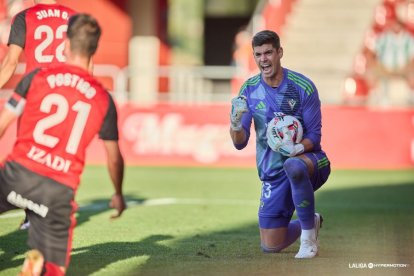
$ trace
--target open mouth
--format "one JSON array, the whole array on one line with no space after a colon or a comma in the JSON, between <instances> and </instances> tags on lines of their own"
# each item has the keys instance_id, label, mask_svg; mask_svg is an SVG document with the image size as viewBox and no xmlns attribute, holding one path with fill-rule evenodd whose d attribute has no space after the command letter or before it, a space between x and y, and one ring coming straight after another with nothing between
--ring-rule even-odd
<instances>
[{"instance_id":1,"label":"open mouth","mask_svg":"<svg viewBox=\"0 0 414 276\"><path fill-rule=\"evenodd\" d=\"M264 65L261 65L262 71L264 73L270 73L272 68L271 65L267 65L268 64Z\"/></svg>"}]
</instances>

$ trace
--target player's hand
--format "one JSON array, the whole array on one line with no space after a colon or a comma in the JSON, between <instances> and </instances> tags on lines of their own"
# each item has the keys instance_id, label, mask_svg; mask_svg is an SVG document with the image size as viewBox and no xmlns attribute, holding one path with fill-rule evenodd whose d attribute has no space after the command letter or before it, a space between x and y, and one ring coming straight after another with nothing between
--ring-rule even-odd
<instances>
[{"instance_id":1,"label":"player's hand","mask_svg":"<svg viewBox=\"0 0 414 276\"><path fill-rule=\"evenodd\" d=\"M267 130L266 137L267 135L267 143L270 148L274 151L278 152L283 143L282 140L277 133L272 133L273 130L274 132L274 128L272 128L268 127Z\"/></svg>"},{"instance_id":2,"label":"player's hand","mask_svg":"<svg viewBox=\"0 0 414 276\"><path fill-rule=\"evenodd\" d=\"M123 195L115 194L114 194L111 199L109 206L112 208L116 209L117 212L116 213L111 215L110 218L113 219L120 217L125 209L126 209L126 206L125 201Z\"/></svg>"},{"instance_id":3,"label":"player's hand","mask_svg":"<svg viewBox=\"0 0 414 276\"><path fill-rule=\"evenodd\" d=\"M291 133L286 126L283 129L283 135L282 144L278 149L278 150L282 155L286 156L291 157L295 156L304 152L304 147L301 143L295 144L293 141Z\"/></svg>"},{"instance_id":4,"label":"player's hand","mask_svg":"<svg viewBox=\"0 0 414 276\"><path fill-rule=\"evenodd\" d=\"M248 110L246 98L245 96L240 96L233 98L231 102L233 104L232 105L230 117L231 123L231 129L235 131L239 131L243 128L242 127L241 121L243 113L247 112Z\"/></svg>"}]
</instances>

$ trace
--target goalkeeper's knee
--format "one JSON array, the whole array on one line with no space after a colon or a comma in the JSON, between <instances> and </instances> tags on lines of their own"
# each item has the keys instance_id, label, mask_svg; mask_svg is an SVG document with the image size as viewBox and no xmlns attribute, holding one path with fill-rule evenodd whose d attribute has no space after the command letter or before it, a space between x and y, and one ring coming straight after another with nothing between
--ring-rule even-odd
<instances>
[{"instance_id":1,"label":"goalkeeper's knee","mask_svg":"<svg viewBox=\"0 0 414 276\"><path fill-rule=\"evenodd\" d=\"M286 160L283 166L286 173L289 178L290 179L296 181L301 181L307 174L308 176L308 169L306 164L305 161L300 158L296 157L291 157Z\"/></svg>"},{"instance_id":2,"label":"goalkeeper's knee","mask_svg":"<svg viewBox=\"0 0 414 276\"><path fill-rule=\"evenodd\" d=\"M270 247L268 247L262 243L261 245L261 249L263 253L279 253L283 248L282 246Z\"/></svg>"}]
</instances>

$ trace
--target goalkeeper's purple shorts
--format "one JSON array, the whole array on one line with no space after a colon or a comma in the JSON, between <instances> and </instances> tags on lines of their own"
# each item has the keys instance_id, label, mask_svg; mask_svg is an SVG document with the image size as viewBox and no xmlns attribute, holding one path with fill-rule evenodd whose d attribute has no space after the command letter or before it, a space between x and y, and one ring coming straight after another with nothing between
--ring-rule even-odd
<instances>
[{"instance_id":1,"label":"goalkeeper's purple shorts","mask_svg":"<svg viewBox=\"0 0 414 276\"><path fill-rule=\"evenodd\" d=\"M281 170L280 174L278 174L276 179L272 181L262 183L262 190L258 214L259 218L259 224L260 228L267 229L283 227L287 227L295 210L291 192L291 186L288 178L284 170ZM327 180L330 174L330 163L326 155L323 151L318 151L316 152L304 153L313 163L315 169L313 174L310 178L314 191L318 190Z\"/></svg>"}]
</instances>

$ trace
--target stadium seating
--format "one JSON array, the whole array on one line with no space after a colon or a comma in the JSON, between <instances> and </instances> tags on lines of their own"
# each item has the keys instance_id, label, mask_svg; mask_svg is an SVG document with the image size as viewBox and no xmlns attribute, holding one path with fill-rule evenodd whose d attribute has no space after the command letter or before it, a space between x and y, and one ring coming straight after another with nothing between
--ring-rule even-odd
<instances>
[{"instance_id":1,"label":"stadium seating","mask_svg":"<svg viewBox=\"0 0 414 276\"><path fill-rule=\"evenodd\" d=\"M342 104L342 97L341 93L344 82L352 67L352 59L359 50L364 37L365 31L369 28L374 8L378 4L378 0L367 0L363 1L355 0L344 1L320 0L301 0L296 2L286 24L282 39L285 54L283 60L284 66L300 72L310 77L317 85L322 103L329 104Z\"/></svg>"},{"instance_id":2,"label":"stadium seating","mask_svg":"<svg viewBox=\"0 0 414 276\"><path fill-rule=\"evenodd\" d=\"M414 1L410 0L383 0L378 2L374 9L371 18L370 16L371 23L369 28L366 32L359 51L355 56L352 68L345 82L343 93L343 102L346 104L358 104L381 105L406 105L411 103L406 100L410 97L406 79L399 77L393 77L385 79L379 83L373 83L367 79L367 71L369 70L370 58L372 59L372 50L375 46L375 41L386 29L392 22L396 18L404 22L406 30L414 35Z\"/></svg>"}]
</instances>

